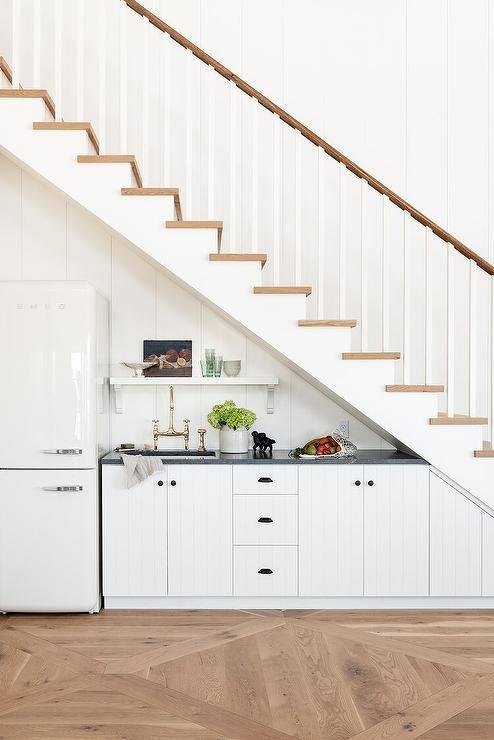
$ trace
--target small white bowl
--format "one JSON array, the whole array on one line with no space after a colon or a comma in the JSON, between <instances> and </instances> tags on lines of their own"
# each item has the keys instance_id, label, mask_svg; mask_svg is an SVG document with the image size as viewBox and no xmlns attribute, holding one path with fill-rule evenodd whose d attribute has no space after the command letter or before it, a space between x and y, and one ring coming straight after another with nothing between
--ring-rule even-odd
<instances>
[{"instance_id":1,"label":"small white bowl","mask_svg":"<svg viewBox=\"0 0 494 740\"><path fill-rule=\"evenodd\" d=\"M223 369L226 376L233 377L238 376L240 372L241 368L241 360L235 360L233 361L223 361Z\"/></svg>"},{"instance_id":2,"label":"small white bowl","mask_svg":"<svg viewBox=\"0 0 494 740\"><path fill-rule=\"evenodd\" d=\"M157 362L138 362L134 363L130 362L122 362L123 365L133 370L134 370L135 377L141 377L143 374L143 370L153 366Z\"/></svg>"}]
</instances>

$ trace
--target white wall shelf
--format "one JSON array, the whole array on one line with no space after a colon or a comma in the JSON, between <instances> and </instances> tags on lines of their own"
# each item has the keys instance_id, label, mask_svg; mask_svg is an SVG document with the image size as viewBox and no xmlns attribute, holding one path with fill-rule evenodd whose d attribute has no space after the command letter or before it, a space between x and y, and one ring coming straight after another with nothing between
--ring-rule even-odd
<instances>
[{"instance_id":1,"label":"white wall shelf","mask_svg":"<svg viewBox=\"0 0 494 740\"><path fill-rule=\"evenodd\" d=\"M274 414L274 389L280 381L277 377L245 377L241 376L220 378L195 376L191 377L142 377L126 376L124 377L110 377L110 385L114 387L115 410L117 414L122 414L124 410L123 401L123 386L168 386L172 385L201 386L265 386L267 391L266 410L268 414Z\"/></svg>"}]
</instances>

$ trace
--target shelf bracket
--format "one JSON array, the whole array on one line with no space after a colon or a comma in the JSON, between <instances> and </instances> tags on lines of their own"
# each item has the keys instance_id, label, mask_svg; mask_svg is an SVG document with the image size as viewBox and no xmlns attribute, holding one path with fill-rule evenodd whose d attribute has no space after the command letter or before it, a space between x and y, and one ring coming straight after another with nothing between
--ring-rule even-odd
<instances>
[{"instance_id":1,"label":"shelf bracket","mask_svg":"<svg viewBox=\"0 0 494 740\"><path fill-rule=\"evenodd\" d=\"M268 385L266 390L267 396L266 414L274 414L274 395L275 385Z\"/></svg>"},{"instance_id":2,"label":"shelf bracket","mask_svg":"<svg viewBox=\"0 0 494 740\"><path fill-rule=\"evenodd\" d=\"M123 392L122 385L114 385L114 391L115 413L118 414L123 414Z\"/></svg>"}]
</instances>

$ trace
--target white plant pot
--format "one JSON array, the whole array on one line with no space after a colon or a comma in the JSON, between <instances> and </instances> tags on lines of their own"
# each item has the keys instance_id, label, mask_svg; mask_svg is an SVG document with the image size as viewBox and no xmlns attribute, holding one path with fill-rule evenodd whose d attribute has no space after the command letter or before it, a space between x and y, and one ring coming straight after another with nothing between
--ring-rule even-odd
<instances>
[{"instance_id":1,"label":"white plant pot","mask_svg":"<svg viewBox=\"0 0 494 740\"><path fill-rule=\"evenodd\" d=\"M245 428L234 430L225 426L220 429L220 452L225 453L247 453L249 449L249 432Z\"/></svg>"}]
</instances>

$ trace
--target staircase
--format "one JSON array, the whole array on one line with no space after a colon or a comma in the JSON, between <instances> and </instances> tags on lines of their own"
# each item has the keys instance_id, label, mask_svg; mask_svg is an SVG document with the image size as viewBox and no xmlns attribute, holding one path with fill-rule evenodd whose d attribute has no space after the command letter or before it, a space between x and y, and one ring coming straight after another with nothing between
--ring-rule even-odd
<instances>
[{"instance_id":1,"label":"staircase","mask_svg":"<svg viewBox=\"0 0 494 740\"><path fill-rule=\"evenodd\" d=\"M77 26L75 103L64 104L72 78L64 79L62 5L55 3L52 21L55 32L54 96L40 84L42 46L39 42L39 15L34 17L35 51L30 89L19 86L19 69L25 69L23 50L32 43L21 36L23 26L18 0L12 0L13 69L0 57L4 86L0 91L0 150L83 207L248 334L262 342L292 368L387 439L426 458L437 469L494 510L494 487L490 484L493 396L493 267L275 105L133 0L102 4L98 20L99 66L97 125L83 120L83 113L95 103L84 94L84 63L87 44L82 25ZM138 132L139 157L128 153L129 89L127 50L130 27L138 20L143 47L143 73L140 79L142 116ZM158 159L165 184L170 184L172 118L178 119L186 143L180 187L148 187L156 154L149 143L158 114L165 122ZM220 118L216 108L220 92L216 78L225 86L228 101L230 137L227 174L230 191L226 221L214 219L225 161L216 156ZM261 138L267 109L272 117L272 225L271 240L263 220ZM293 240L282 246L285 183L281 173L282 145L288 133L293 139L294 173ZM238 133L239 99L249 94L252 102L251 156L244 158L232 144ZM311 223L304 221L301 163L306 155L315 168L317 206ZM106 98L108 79L117 86L120 94L117 112L119 154L108 154L109 125ZM206 139L194 130L193 105L196 70L206 78ZM161 50L166 94L154 101L147 82L150 48ZM119 70L111 70L103 33L110 23L119 25ZM185 109L168 94L171 88L173 41L173 61L187 76ZM463 279L468 310L468 327L457 325L458 277ZM193 152L208 161L201 187L195 187ZM339 257L330 276L337 288L328 290L327 266L334 249ZM478 342L480 318L486 323L490 347ZM444 301L437 311L436 280L445 282ZM246 204L238 195L238 188L248 177L250 187ZM445 348L443 360L435 365L436 345L442 337ZM302 251L302 225L315 242ZM375 291L375 251L379 256L379 290ZM416 263L422 263L423 279L417 291ZM248 224L249 246L239 247L245 235L243 224ZM80 18L85 1L73 0ZM361 224L357 240L352 230L355 220ZM401 295L399 312L394 302ZM354 283L359 287L356 303Z\"/></svg>"}]
</instances>

